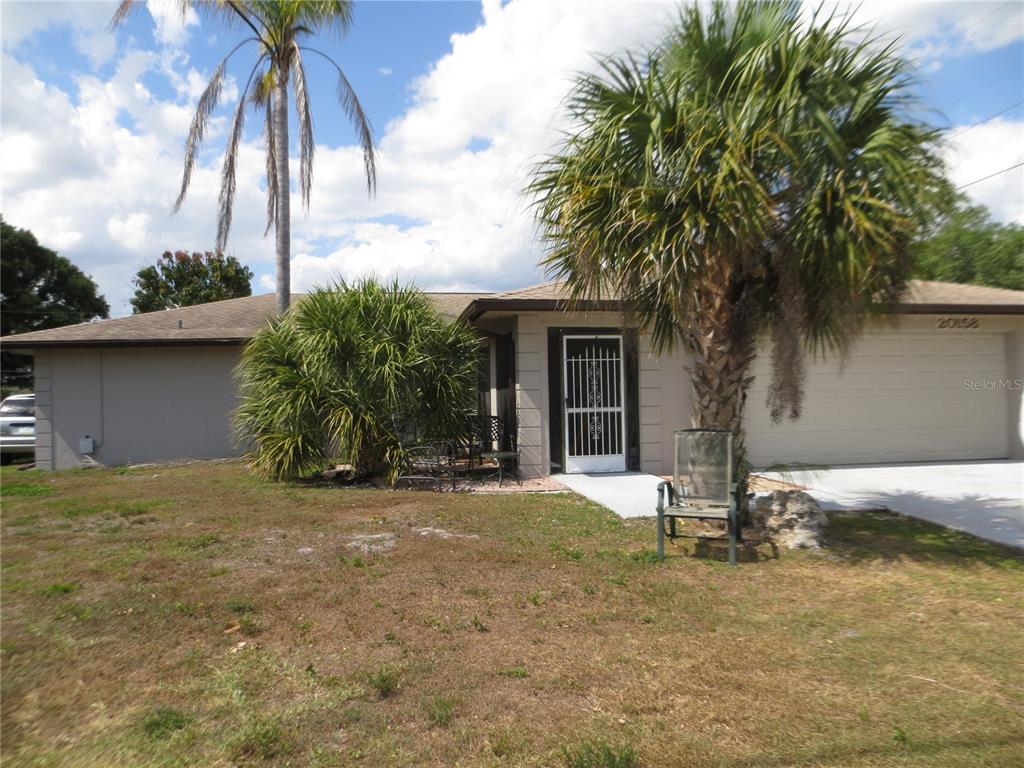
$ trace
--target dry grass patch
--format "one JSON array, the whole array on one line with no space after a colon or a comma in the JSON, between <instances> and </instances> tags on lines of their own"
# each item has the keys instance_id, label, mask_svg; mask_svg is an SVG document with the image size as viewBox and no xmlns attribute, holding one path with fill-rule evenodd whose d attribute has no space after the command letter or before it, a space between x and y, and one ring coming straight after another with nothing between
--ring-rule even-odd
<instances>
[{"instance_id":1,"label":"dry grass patch","mask_svg":"<svg viewBox=\"0 0 1024 768\"><path fill-rule=\"evenodd\" d=\"M714 544L706 560L686 541L661 564L652 557L653 523L625 522L574 495L487 495L342 489L325 485L270 485L251 478L235 463L120 470L2 474L3 482L47 489L3 496L2 758L5 766L174 766L178 765L383 766L1001 766L1014 765L1024 746L1024 596L1024 564L1019 554L960 534L885 514L834 515L822 553L748 551L741 567L728 568Z\"/></svg>"}]
</instances>

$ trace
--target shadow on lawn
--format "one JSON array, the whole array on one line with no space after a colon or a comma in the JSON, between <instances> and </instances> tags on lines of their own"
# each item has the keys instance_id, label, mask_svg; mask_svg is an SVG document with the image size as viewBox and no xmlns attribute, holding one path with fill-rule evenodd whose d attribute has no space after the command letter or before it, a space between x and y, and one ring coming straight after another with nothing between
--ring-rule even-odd
<instances>
[{"instance_id":1,"label":"shadow on lawn","mask_svg":"<svg viewBox=\"0 0 1024 768\"><path fill-rule=\"evenodd\" d=\"M1001 568L1024 568L1024 551L1010 546L994 543L969 534L917 519L886 511L854 512L829 512L829 525L826 531L825 549L834 556L849 562L912 560L916 561L957 565L970 565L978 563Z\"/></svg>"},{"instance_id":2,"label":"shadow on lawn","mask_svg":"<svg viewBox=\"0 0 1024 768\"><path fill-rule=\"evenodd\" d=\"M779 559L779 549L775 544L756 541L742 541L737 544L737 564L750 564ZM710 538L699 538L691 540L694 542L687 553L690 557L728 562L728 541L724 539Z\"/></svg>"}]
</instances>

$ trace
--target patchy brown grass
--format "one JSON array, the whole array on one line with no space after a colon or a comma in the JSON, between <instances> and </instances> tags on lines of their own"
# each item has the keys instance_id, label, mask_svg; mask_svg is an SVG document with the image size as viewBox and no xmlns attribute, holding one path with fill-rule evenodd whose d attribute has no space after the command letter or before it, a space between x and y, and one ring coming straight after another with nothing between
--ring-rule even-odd
<instances>
[{"instance_id":1,"label":"patchy brown grass","mask_svg":"<svg viewBox=\"0 0 1024 768\"><path fill-rule=\"evenodd\" d=\"M240 465L221 463L115 471L2 472L2 758L5 766L573 766L1016 766L1024 748L1024 564L1017 553L928 525L881 514L836 516L829 527L830 547L820 554L750 550L740 567L729 569L715 546L701 559L687 540L662 564L653 560L653 523L623 521L574 495L439 495L264 483L246 476ZM353 537L378 536L395 545L376 553L351 549Z\"/></svg>"}]
</instances>

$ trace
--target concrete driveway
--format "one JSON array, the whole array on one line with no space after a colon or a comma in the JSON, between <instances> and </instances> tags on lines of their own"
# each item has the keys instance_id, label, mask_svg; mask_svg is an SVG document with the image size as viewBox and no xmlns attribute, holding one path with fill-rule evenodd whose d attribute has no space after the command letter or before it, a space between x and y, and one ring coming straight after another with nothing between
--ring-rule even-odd
<instances>
[{"instance_id":1,"label":"concrete driveway","mask_svg":"<svg viewBox=\"0 0 1024 768\"><path fill-rule=\"evenodd\" d=\"M1024 462L994 461L839 467L820 471L801 471L782 474L762 473L768 477L803 486L827 509L887 509L973 534L989 540L1024 548Z\"/></svg>"}]
</instances>

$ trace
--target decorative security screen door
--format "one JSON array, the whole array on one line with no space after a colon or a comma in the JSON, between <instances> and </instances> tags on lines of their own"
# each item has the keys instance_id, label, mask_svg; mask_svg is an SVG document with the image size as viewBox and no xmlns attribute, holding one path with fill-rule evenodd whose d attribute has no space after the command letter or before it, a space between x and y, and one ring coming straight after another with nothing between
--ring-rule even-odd
<instances>
[{"instance_id":1,"label":"decorative security screen door","mask_svg":"<svg viewBox=\"0 0 1024 768\"><path fill-rule=\"evenodd\" d=\"M563 336L563 391L565 395L565 471L572 473L625 471L625 440L622 336L598 335L594 336Z\"/></svg>"}]
</instances>

